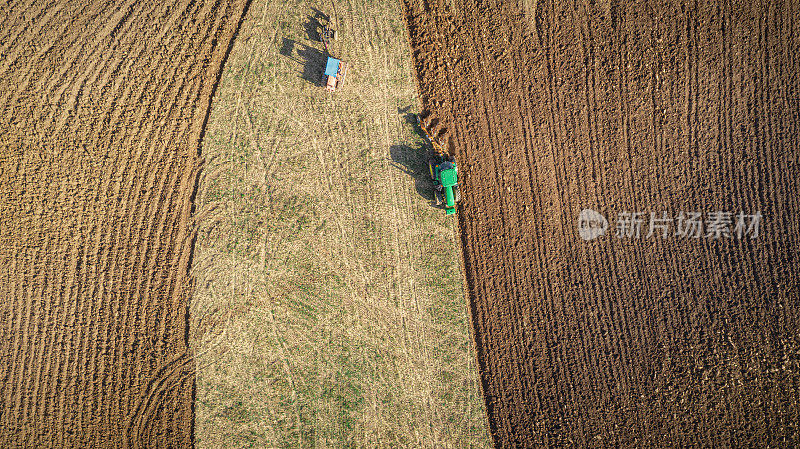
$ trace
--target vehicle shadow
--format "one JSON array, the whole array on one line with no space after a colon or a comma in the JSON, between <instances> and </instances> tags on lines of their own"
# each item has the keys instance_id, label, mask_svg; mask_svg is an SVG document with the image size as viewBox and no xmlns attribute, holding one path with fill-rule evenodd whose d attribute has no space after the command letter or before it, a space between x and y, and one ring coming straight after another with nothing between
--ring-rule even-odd
<instances>
[{"instance_id":1,"label":"vehicle shadow","mask_svg":"<svg viewBox=\"0 0 800 449\"><path fill-rule=\"evenodd\" d=\"M414 179L416 192L423 198L428 201L431 205L435 205L434 196L434 183L430 176L427 159L428 161L429 150L426 145L412 146L402 144L390 146L391 165Z\"/></svg>"},{"instance_id":2,"label":"vehicle shadow","mask_svg":"<svg viewBox=\"0 0 800 449\"><path fill-rule=\"evenodd\" d=\"M283 38L282 44L279 53L283 56L288 58L302 66L300 77L315 86L324 87L323 75L326 61L326 56L321 50L288 38Z\"/></svg>"},{"instance_id":3,"label":"vehicle shadow","mask_svg":"<svg viewBox=\"0 0 800 449\"><path fill-rule=\"evenodd\" d=\"M415 188L418 194L429 202L431 206L438 207L435 202L434 189L434 182L431 177L428 165L428 160L431 154L431 150L428 143L423 141L418 145L413 147L405 144L395 145L390 148L390 153L393 163L392 165L412 177L415 181ZM413 106L408 106L404 108L398 108L398 114L401 115L406 123L412 126L414 132L420 136L425 136L417 120L417 114L410 112Z\"/></svg>"},{"instance_id":4,"label":"vehicle shadow","mask_svg":"<svg viewBox=\"0 0 800 449\"><path fill-rule=\"evenodd\" d=\"M312 12L303 24L303 26L307 35L308 39L314 42L319 42L320 40L319 30L321 29L323 23L330 23L330 17L319 10L315 8L311 8Z\"/></svg>"}]
</instances>

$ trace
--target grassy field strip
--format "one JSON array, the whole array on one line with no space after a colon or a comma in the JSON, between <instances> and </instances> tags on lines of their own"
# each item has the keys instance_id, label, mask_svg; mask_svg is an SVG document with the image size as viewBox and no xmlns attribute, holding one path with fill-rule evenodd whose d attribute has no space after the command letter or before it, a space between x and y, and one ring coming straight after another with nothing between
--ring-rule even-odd
<instances>
[{"instance_id":1,"label":"grassy field strip","mask_svg":"<svg viewBox=\"0 0 800 449\"><path fill-rule=\"evenodd\" d=\"M196 286L192 307L192 341L197 359L196 442L199 447L490 447L469 329L469 311L463 295L454 222L429 205L424 146L408 118L418 108L406 38L398 6L393 2L350 1L336 3L339 34L332 51L351 65L344 89L331 96L319 85L325 57L306 26L315 8L330 14L330 5L304 2L277 3L254 1L228 60L208 124L203 151L206 162L196 200L198 233L193 270Z\"/></svg>"}]
</instances>

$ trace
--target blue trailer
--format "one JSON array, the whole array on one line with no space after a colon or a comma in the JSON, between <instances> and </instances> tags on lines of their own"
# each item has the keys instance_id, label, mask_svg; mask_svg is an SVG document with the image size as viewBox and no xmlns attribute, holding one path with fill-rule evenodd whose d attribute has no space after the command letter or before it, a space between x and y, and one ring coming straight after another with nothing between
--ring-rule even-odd
<instances>
[{"instance_id":1,"label":"blue trailer","mask_svg":"<svg viewBox=\"0 0 800 449\"><path fill-rule=\"evenodd\" d=\"M326 67L324 74L326 78L326 87L328 91L332 92L341 87L345 77L347 69L347 65L338 59L328 56Z\"/></svg>"}]
</instances>

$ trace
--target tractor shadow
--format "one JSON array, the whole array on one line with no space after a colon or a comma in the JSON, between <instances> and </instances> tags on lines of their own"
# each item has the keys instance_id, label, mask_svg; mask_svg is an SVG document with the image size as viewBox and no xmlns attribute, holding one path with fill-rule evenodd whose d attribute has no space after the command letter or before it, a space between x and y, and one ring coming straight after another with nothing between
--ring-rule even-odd
<instances>
[{"instance_id":1,"label":"tractor shadow","mask_svg":"<svg viewBox=\"0 0 800 449\"><path fill-rule=\"evenodd\" d=\"M427 146L416 146L414 147L404 144L390 146L390 152L392 163L391 165L414 179L416 192L433 206L435 206L434 191L434 183L430 175L427 160L429 153Z\"/></svg>"},{"instance_id":2,"label":"tractor shadow","mask_svg":"<svg viewBox=\"0 0 800 449\"><path fill-rule=\"evenodd\" d=\"M315 8L311 8L312 12L306 19L303 26L307 35L308 39L314 42L320 42L320 37L319 31L321 28L323 23L329 23L331 17Z\"/></svg>"},{"instance_id":3,"label":"tractor shadow","mask_svg":"<svg viewBox=\"0 0 800 449\"><path fill-rule=\"evenodd\" d=\"M279 53L302 66L300 77L315 86L324 87L323 75L327 57L321 50L288 38L283 38L281 48Z\"/></svg>"},{"instance_id":4,"label":"tractor shadow","mask_svg":"<svg viewBox=\"0 0 800 449\"><path fill-rule=\"evenodd\" d=\"M429 202L431 206L436 207L434 195L434 182L431 178L428 166L428 159L430 155L430 149L427 144L423 143L413 146L402 144L394 145L390 147L391 165L414 179L415 183L415 189L420 196ZM404 108L398 108L398 112L404 116L404 120L409 124L413 126L415 132L422 137L422 131L417 123L415 114L408 112L411 108L411 106Z\"/></svg>"}]
</instances>

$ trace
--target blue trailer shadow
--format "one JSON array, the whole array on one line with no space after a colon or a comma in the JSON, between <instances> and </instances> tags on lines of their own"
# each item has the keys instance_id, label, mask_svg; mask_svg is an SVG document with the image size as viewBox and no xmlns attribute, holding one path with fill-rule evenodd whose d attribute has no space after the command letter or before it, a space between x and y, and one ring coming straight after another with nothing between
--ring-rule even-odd
<instances>
[{"instance_id":1,"label":"blue trailer shadow","mask_svg":"<svg viewBox=\"0 0 800 449\"><path fill-rule=\"evenodd\" d=\"M301 66L300 77L315 86L324 87L324 79L323 75L327 58L323 51L305 44L287 38L283 38L282 45L279 53L297 63Z\"/></svg>"}]
</instances>

